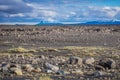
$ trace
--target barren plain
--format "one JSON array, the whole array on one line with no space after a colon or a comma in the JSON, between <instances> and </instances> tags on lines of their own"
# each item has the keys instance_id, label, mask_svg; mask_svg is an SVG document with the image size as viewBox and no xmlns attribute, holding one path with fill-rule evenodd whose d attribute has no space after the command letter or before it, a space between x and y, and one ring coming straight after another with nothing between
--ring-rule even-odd
<instances>
[{"instance_id":1,"label":"barren plain","mask_svg":"<svg viewBox=\"0 0 120 80\"><path fill-rule=\"evenodd\" d=\"M1 25L0 28L0 80L120 80L120 25L78 25L74 26L69 25L59 26L19 26Z\"/></svg>"}]
</instances>

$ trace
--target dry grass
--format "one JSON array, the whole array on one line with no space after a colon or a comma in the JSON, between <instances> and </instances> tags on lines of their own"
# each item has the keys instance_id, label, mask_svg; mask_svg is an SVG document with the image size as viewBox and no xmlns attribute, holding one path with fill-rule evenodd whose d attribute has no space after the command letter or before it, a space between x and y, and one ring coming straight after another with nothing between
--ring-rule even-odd
<instances>
[{"instance_id":1,"label":"dry grass","mask_svg":"<svg viewBox=\"0 0 120 80\"><path fill-rule=\"evenodd\" d=\"M60 52L60 50L56 48L46 47L41 47L37 50L43 52Z\"/></svg>"},{"instance_id":2,"label":"dry grass","mask_svg":"<svg viewBox=\"0 0 120 80\"><path fill-rule=\"evenodd\" d=\"M26 53L22 55L24 56L31 57L36 56L34 54L30 53Z\"/></svg>"},{"instance_id":3,"label":"dry grass","mask_svg":"<svg viewBox=\"0 0 120 80\"><path fill-rule=\"evenodd\" d=\"M42 74L39 78L39 80L54 80L49 76L51 75Z\"/></svg>"},{"instance_id":4,"label":"dry grass","mask_svg":"<svg viewBox=\"0 0 120 80\"><path fill-rule=\"evenodd\" d=\"M89 56L93 57L98 56L108 57L115 58L120 58L120 55L110 54L111 53L120 53L120 50L116 48L106 47L100 47L92 46L94 47L90 46L92 47L87 47L73 46L67 46L65 47L58 48L48 47L41 47L37 49L26 49L22 47L12 48L7 51L7 53L27 53L42 52L61 52L62 54L62 51L69 51L69 53L67 53L67 56L73 55L82 57ZM26 56L29 56L29 54L26 54Z\"/></svg>"},{"instance_id":5,"label":"dry grass","mask_svg":"<svg viewBox=\"0 0 120 80\"><path fill-rule=\"evenodd\" d=\"M10 55L10 53L0 53L0 56L5 56Z\"/></svg>"},{"instance_id":6,"label":"dry grass","mask_svg":"<svg viewBox=\"0 0 120 80\"><path fill-rule=\"evenodd\" d=\"M38 52L34 49L26 49L22 47L18 47L16 48L12 48L8 50L8 52L13 53L21 53L34 52Z\"/></svg>"},{"instance_id":7,"label":"dry grass","mask_svg":"<svg viewBox=\"0 0 120 80\"><path fill-rule=\"evenodd\" d=\"M85 47L73 46L65 46L67 47L63 47L63 49L68 50L82 50L86 51L97 50L104 50L109 48L101 47L93 47L95 46L91 47Z\"/></svg>"},{"instance_id":8,"label":"dry grass","mask_svg":"<svg viewBox=\"0 0 120 80\"><path fill-rule=\"evenodd\" d=\"M80 47L76 46L78 47L74 46L68 46L63 48L64 50L68 50L72 52L72 55L76 55L76 56L80 55L84 57L85 56L89 56L93 57L99 55L103 55L107 53L108 52L120 52L120 50L116 49L117 48L105 47ZM112 55L115 57L118 57L118 55L116 56Z\"/></svg>"}]
</instances>

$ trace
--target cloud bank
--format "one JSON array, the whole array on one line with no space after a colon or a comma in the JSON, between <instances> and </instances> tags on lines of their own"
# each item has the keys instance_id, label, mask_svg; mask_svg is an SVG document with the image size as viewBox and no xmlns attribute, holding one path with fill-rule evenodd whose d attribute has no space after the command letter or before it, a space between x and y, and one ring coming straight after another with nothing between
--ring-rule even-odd
<instances>
[{"instance_id":1,"label":"cloud bank","mask_svg":"<svg viewBox=\"0 0 120 80\"><path fill-rule=\"evenodd\" d=\"M36 0L32 1L28 0L0 0L0 22L16 22L14 21L23 22L37 22L41 21L54 22L82 22L93 21L100 20L104 21L107 20L111 20L115 19L120 20L120 7L119 5L113 6L113 4L105 5L101 2L102 3L98 2L101 0L94 0L94 1L98 1L97 5L94 4L93 1L88 0L83 1L81 0L47 0ZM110 2L108 0L105 1L108 2L106 1ZM119 0L115 0L117 1Z\"/></svg>"}]
</instances>

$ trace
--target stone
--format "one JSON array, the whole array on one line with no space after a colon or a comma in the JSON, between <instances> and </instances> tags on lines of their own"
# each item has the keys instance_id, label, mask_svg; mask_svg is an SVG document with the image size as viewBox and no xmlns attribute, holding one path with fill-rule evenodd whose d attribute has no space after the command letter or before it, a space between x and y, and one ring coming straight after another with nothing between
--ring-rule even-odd
<instances>
[{"instance_id":1,"label":"stone","mask_svg":"<svg viewBox=\"0 0 120 80\"><path fill-rule=\"evenodd\" d=\"M21 69L17 69L13 72L18 76L22 76L23 74Z\"/></svg>"},{"instance_id":2,"label":"stone","mask_svg":"<svg viewBox=\"0 0 120 80\"><path fill-rule=\"evenodd\" d=\"M32 67L30 67L25 70L28 72L30 72L34 70L34 68Z\"/></svg>"},{"instance_id":3,"label":"stone","mask_svg":"<svg viewBox=\"0 0 120 80\"><path fill-rule=\"evenodd\" d=\"M38 62L35 58L35 60L32 60L32 64L38 64Z\"/></svg>"},{"instance_id":4,"label":"stone","mask_svg":"<svg viewBox=\"0 0 120 80\"><path fill-rule=\"evenodd\" d=\"M53 55L49 55L49 58L54 58L54 56Z\"/></svg>"},{"instance_id":5,"label":"stone","mask_svg":"<svg viewBox=\"0 0 120 80\"><path fill-rule=\"evenodd\" d=\"M72 64L77 64L82 65L82 59L79 57L77 57L73 56L69 58L69 63Z\"/></svg>"},{"instance_id":6,"label":"stone","mask_svg":"<svg viewBox=\"0 0 120 80\"><path fill-rule=\"evenodd\" d=\"M44 55L40 55L39 58L44 59L45 59L45 56Z\"/></svg>"},{"instance_id":7,"label":"stone","mask_svg":"<svg viewBox=\"0 0 120 80\"><path fill-rule=\"evenodd\" d=\"M35 68L37 69L31 70L36 73L40 73L41 71L41 69L39 68Z\"/></svg>"},{"instance_id":8,"label":"stone","mask_svg":"<svg viewBox=\"0 0 120 80\"><path fill-rule=\"evenodd\" d=\"M105 70L103 66L97 65L93 66L95 67L95 70Z\"/></svg>"},{"instance_id":9,"label":"stone","mask_svg":"<svg viewBox=\"0 0 120 80\"><path fill-rule=\"evenodd\" d=\"M16 56L20 58L22 59L25 59L24 55L22 54L20 55Z\"/></svg>"},{"instance_id":10,"label":"stone","mask_svg":"<svg viewBox=\"0 0 120 80\"><path fill-rule=\"evenodd\" d=\"M35 69L31 66L33 65L28 64L24 64L26 65L23 65L23 69L24 69L29 72L30 72Z\"/></svg>"},{"instance_id":11,"label":"stone","mask_svg":"<svg viewBox=\"0 0 120 80\"><path fill-rule=\"evenodd\" d=\"M58 73L56 74L60 75L64 75L65 74L63 70L60 70L56 72Z\"/></svg>"},{"instance_id":12,"label":"stone","mask_svg":"<svg viewBox=\"0 0 120 80\"><path fill-rule=\"evenodd\" d=\"M21 66L17 64L10 64L10 67L14 67L21 68Z\"/></svg>"},{"instance_id":13,"label":"stone","mask_svg":"<svg viewBox=\"0 0 120 80\"><path fill-rule=\"evenodd\" d=\"M49 73L47 74L51 73L55 73L53 71L48 69L47 71L46 69L46 73Z\"/></svg>"},{"instance_id":14,"label":"stone","mask_svg":"<svg viewBox=\"0 0 120 80\"><path fill-rule=\"evenodd\" d=\"M14 67L10 68L10 70L11 72L17 74L15 75L19 76L23 75L22 70L18 68Z\"/></svg>"},{"instance_id":15,"label":"stone","mask_svg":"<svg viewBox=\"0 0 120 80\"><path fill-rule=\"evenodd\" d=\"M9 69L11 73L12 71L12 73L18 68L15 67L13 67Z\"/></svg>"},{"instance_id":16,"label":"stone","mask_svg":"<svg viewBox=\"0 0 120 80\"><path fill-rule=\"evenodd\" d=\"M57 72L59 69L60 68L56 66L49 63L45 63L45 67L48 69L53 70L51 71Z\"/></svg>"},{"instance_id":17,"label":"stone","mask_svg":"<svg viewBox=\"0 0 120 80\"><path fill-rule=\"evenodd\" d=\"M104 75L105 75L105 73L101 71L97 71L93 73L93 76L96 77L100 77Z\"/></svg>"},{"instance_id":18,"label":"stone","mask_svg":"<svg viewBox=\"0 0 120 80\"><path fill-rule=\"evenodd\" d=\"M83 75L83 71L82 71L79 69L75 70L70 72L74 74L78 74Z\"/></svg>"},{"instance_id":19,"label":"stone","mask_svg":"<svg viewBox=\"0 0 120 80\"><path fill-rule=\"evenodd\" d=\"M10 66L10 64L4 63L2 63L1 67L1 71L4 72L8 71L8 70Z\"/></svg>"},{"instance_id":20,"label":"stone","mask_svg":"<svg viewBox=\"0 0 120 80\"><path fill-rule=\"evenodd\" d=\"M91 57L92 58L85 58L83 61L84 64L92 65L95 61L95 59Z\"/></svg>"},{"instance_id":21,"label":"stone","mask_svg":"<svg viewBox=\"0 0 120 80\"><path fill-rule=\"evenodd\" d=\"M0 71L2 71L2 68L0 66Z\"/></svg>"},{"instance_id":22,"label":"stone","mask_svg":"<svg viewBox=\"0 0 120 80\"><path fill-rule=\"evenodd\" d=\"M26 64L21 67L24 69L28 68L32 66L31 64Z\"/></svg>"},{"instance_id":23,"label":"stone","mask_svg":"<svg viewBox=\"0 0 120 80\"><path fill-rule=\"evenodd\" d=\"M70 71L64 71L64 74L70 74Z\"/></svg>"},{"instance_id":24,"label":"stone","mask_svg":"<svg viewBox=\"0 0 120 80\"><path fill-rule=\"evenodd\" d=\"M105 69L109 69L116 68L116 64L114 60L109 58L105 58L107 59L102 59L99 61L99 65L104 67Z\"/></svg>"}]
</instances>

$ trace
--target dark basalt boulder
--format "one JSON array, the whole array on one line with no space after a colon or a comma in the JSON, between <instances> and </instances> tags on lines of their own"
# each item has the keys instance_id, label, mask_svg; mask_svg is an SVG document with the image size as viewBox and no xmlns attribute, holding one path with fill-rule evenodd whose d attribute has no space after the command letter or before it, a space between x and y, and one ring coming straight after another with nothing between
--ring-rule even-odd
<instances>
[{"instance_id":1,"label":"dark basalt boulder","mask_svg":"<svg viewBox=\"0 0 120 80\"><path fill-rule=\"evenodd\" d=\"M104 67L105 69L109 69L116 68L116 63L113 59L107 58L106 59L102 59L99 61L99 65Z\"/></svg>"}]
</instances>

